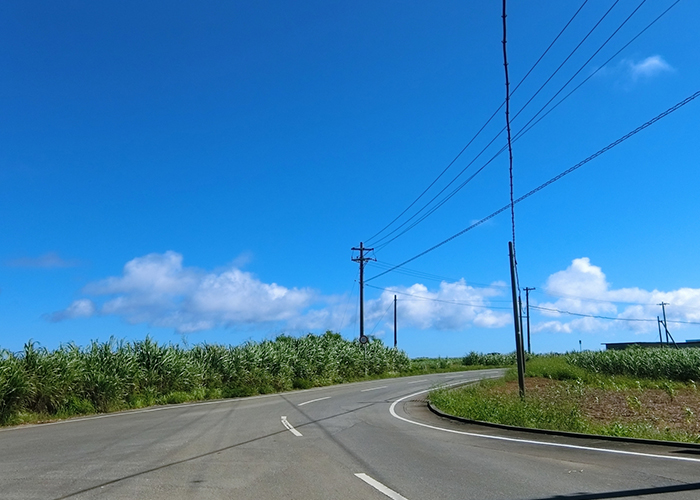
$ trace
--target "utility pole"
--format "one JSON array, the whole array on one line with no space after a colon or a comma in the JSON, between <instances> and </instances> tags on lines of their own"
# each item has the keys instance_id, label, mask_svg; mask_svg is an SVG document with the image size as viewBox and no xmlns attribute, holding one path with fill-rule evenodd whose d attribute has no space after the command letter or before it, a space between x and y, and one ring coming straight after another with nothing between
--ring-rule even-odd
<instances>
[{"instance_id":1,"label":"utility pole","mask_svg":"<svg viewBox=\"0 0 700 500\"><path fill-rule=\"evenodd\" d=\"M665 305L671 305L668 303L666 303L662 301L659 305L662 307L663 315L663 322L664 328L666 332L666 343L669 343L669 332L667 327L667 323L665 309Z\"/></svg>"},{"instance_id":2,"label":"utility pole","mask_svg":"<svg viewBox=\"0 0 700 500\"><path fill-rule=\"evenodd\" d=\"M515 334L516 350L516 354L518 373L519 390L521 398L525 396L524 375L525 368L521 326L518 296L517 292L516 275L516 267L513 242L509 242L509 251L511 276L512 294Z\"/></svg>"},{"instance_id":3,"label":"utility pole","mask_svg":"<svg viewBox=\"0 0 700 500\"><path fill-rule=\"evenodd\" d=\"M356 258L352 258L351 260L359 263L359 275L360 319L360 335L359 340L362 345L367 344L369 339L364 334L364 297L363 293L364 287L364 269L365 263L376 259L365 257L364 253L367 251L372 251L375 249L364 247L363 242L361 242L359 248L353 247L351 251L359 251L359 256Z\"/></svg>"},{"instance_id":4,"label":"utility pole","mask_svg":"<svg viewBox=\"0 0 700 500\"><path fill-rule=\"evenodd\" d=\"M396 350L397 346L397 297L398 296L394 295L394 347Z\"/></svg>"},{"instance_id":5,"label":"utility pole","mask_svg":"<svg viewBox=\"0 0 700 500\"><path fill-rule=\"evenodd\" d=\"M529 291L536 290L536 288L532 287L525 287L524 289L526 293L526 308L527 330L527 338L528 354L531 354L530 327L530 323L529 304Z\"/></svg>"},{"instance_id":6,"label":"utility pole","mask_svg":"<svg viewBox=\"0 0 700 500\"><path fill-rule=\"evenodd\" d=\"M663 341L661 329L661 324L662 324L661 320L658 315L657 318L657 324L659 333L660 343L661 344L663 344Z\"/></svg>"},{"instance_id":7,"label":"utility pole","mask_svg":"<svg viewBox=\"0 0 700 500\"><path fill-rule=\"evenodd\" d=\"M659 323L659 330L662 323L666 334L666 343L668 344L670 340L676 348L678 347L673 337L668 329L665 311L665 305L671 305L662 301L663 303L657 304L662 306L663 316L663 323L657 316L657 320Z\"/></svg>"}]
</instances>

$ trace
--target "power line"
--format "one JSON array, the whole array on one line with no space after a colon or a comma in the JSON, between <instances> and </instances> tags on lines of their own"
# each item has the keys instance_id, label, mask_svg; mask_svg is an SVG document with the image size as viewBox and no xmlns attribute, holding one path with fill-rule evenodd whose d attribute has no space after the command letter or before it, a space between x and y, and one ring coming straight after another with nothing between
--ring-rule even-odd
<instances>
[{"instance_id":1,"label":"power line","mask_svg":"<svg viewBox=\"0 0 700 500\"><path fill-rule=\"evenodd\" d=\"M674 3L636 35L611 57L542 116L532 123L547 107L569 84L602 49L639 9L646 0L643 0L613 33L556 93L516 134L513 140L517 141L584 84L596 73L604 67L676 5L680 0ZM411 225L392 238L377 246L377 250L380 250L425 220L454 196L508 148L504 146L495 154L472 175L453 190L426 213ZM381 242L403 227L416 217L445 192L498 138L506 130L505 126L490 141L458 174L418 211L388 234L379 239L376 243ZM537 95L595 29L610 11L612 6L563 62L540 88L535 95ZM531 102L534 96L517 112L513 119L515 120ZM499 108L503 108L503 103Z\"/></svg>"},{"instance_id":2,"label":"power line","mask_svg":"<svg viewBox=\"0 0 700 500\"><path fill-rule=\"evenodd\" d=\"M389 306L385 311L381 318L379 320L375 325L373 329L371 330L370 335L372 335L376 329L383 320L386 315L393 305L393 302L390 302Z\"/></svg>"},{"instance_id":3,"label":"power line","mask_svg":"<svg viewBox=\"0 0 700 500\"><path fill-rule=\"evenodd\" d=\"M516 115L515 118L523 112L534 99L554 77L583 44L605 19L620 0L616 0L611 6L596 23L556 69L525 104Z\"/></svg>"},{"instance_id":4,"label":"power line","mask_svg":"<svg viewBox=\"0 0 700 500\"><path fill-rule=\"evenodd\" d=\"M430 183L426 189L397 216L390 222L376 233L366 240L370 244L376 244L386 238L386 236L376 241L374 239L397 221L423 197L461 156L476 139L505 105L505 100L493 113L484 124L440 174ZM565 25L516 86L511 94L514 94L526 80L561 36L575 19L589 0L585 0ZM477 160L480 155L495 141L503 130L490 141L484 150L481 151L457 177L470 165ZM389 234L391 234L408 222L425 208L424 206L421 210ZM439 196L456 178L436 195ZM433 198L426 206L430 204L436 198Z\"/></svg>"},{"instance_id":5,"label":"power line","mask_svg":"<svg viewBox=\"0 0 700 500\"><path fill-rule=\"evenodd\" d=\"M493 309L510 310L510 307L489 306L481 304L477 304L454 301L439 299L411 294L407 292L401 292L394 289L384 288L371 285L365 285L368 287L376 289L390 292L396 294L407 296L421 300L437 302L479 308L489 309Z\"/></svg>"},{"instance_id":6,"label":"power line","mask_svg":"<svg viewBox=\"0 0 700 500\"><path fill-rule=\"evenodd\" d=\"M508 127L503 127L479 153L445 186L429 201L417 212L388 234L376 241L375 245L379 243L404 226L417 216L424 210L453 184L498 138ZM442 206L506 149L503 148L489 160L474 174L451 193L416 222L393 238L381 245L377 245L377 249L383 248L396 239L420 223ZM555 71L518 112L514 118L516 118L532 101L547 84L557 73L605 18L619 0L616 0L615 4L610 8L570 53ZM584 6L586 2L583 4L560 32L555 39L555 42L570 24ZM553 42L518 85L516 89L520 86L535 67L549 50L554 42ZM489 119L487 125L506 103L505 100ZM410 205L413 206L426 191ZM409 206L399 217L405 213L410 207ZM442 176L447 169L446 169L439 175ZM397 217L390 225L398 219ZM480 133L484 127L478 132Z\"/></svg>"},{"instance_id":7,"label":"power line","mask_svg":"<svg viewBox=\"0 0 700 500\"><path fill-rule=\"evenodd\" d=\"M625 135L573 166L515 200L514 205L521 202L569 174L628 139L697 98L700 94L700 91L698 91ZM450 237L394 267L368 279L365 281L371 281L400 267L438 248L493 218L508 209L510 205L505 206Z\"/></svg>"},{"instance_id":8,"label":"power line","mask_svg":"<svg viewBox=\"0 0 700 500\"><path fill-rule=\"evenodd\" d=\"M598 319L618 321L637 322L656 322L658 319L634 318L627 318L611 317L579 313L557 309L531 305L530 307L534 309L581 317L588 317ZM687 324L700 325L700 322L695 322L676 320L668 320L668 322L674 323Z\"/></svg>"},{"instance_id":9,"label":"power line","mask_svg":"<svg viewBox=\"0 0 700 500\"><path fill-rule=\"evenodd\" d=\"M490 284L478 283L462 278L456 278L433 274L404 267L395 271L398 273L419 278L435 281L457 282L463 280L469 285L487 288L507 288L508 285L494 282ZM393 268L396 265L386 262L374 262L370 265L385 269Z\"/></svg>"},{"instance_id":10,"label":"power line","mask_svg":"<svg viewBox=\"0 0 700 500\"><path fill-rule=\"evenodd\" d=\"M617 51L601 65L597 68L571 91L535 121L530 124L531 120L516 134L516 140L521 136L528 132L569 97L594 76L645 32L681 1L682 0L677 0L665 10Z\"/></svg>"},{"instance_id":11,"label":"power line","mask_svg":"<svg viewBox=\"0 0 700 500\"><path fill-rule=\"evenodd\" d=\"M540 109L523 127L518 135L522 135L530 123L537 118L542 111L548 107L551 103L571 82L610 41L634 15L642 6L647 0L642 0L641 2L630 14L603 43L579 68L555 94Z\"/></svg>"}]
</instances>

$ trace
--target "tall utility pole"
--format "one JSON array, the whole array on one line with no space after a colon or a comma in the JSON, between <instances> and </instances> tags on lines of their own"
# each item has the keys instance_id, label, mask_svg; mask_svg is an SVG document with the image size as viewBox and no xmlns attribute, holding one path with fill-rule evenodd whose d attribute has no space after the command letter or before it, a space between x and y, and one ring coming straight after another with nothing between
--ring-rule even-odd
<instances>
[{"instance_id":1,"label":"tall utility pole","mask_svg":"<svg viewBox=\"0 0 700 500\"><path fill-rule=\"evenodd\" d=\"M359 251L359 256L356 258L352 258L352 261L359 263L359 281L360 313L360 335L359 339L360 343L364 345L368 342L368 338L364 334L364 298L363 294L364 286L364 269L365 263L376 259L365 257L364 253L367 251L372 251L375 249L364 247L363 242L361 242L359 248L353 247L351 251Z\"/></svg>"},{"instance_id":2,"label":"tall utility pole","mask_svg":"<svg viewBox=\"0 0 700 500\"><path fill-rule=\"evenodd\" d=\"M530 327L529 301L529 291L536 290L536 288L532 287L525 287L524 289L526 293L526 309L527 331L527 344L528 354L531 354Z\"/></svg>"},{"instance_id":3,"label":"tall utility pole","mask_svg":"<svg viewBox=\"0 0 700 500\"><path fill-rule=\"evenodd\" d=\"M396 350L397 346L397 297L398 296L394 295L394 347Z\"/></svg>"},{"instance_id":4,"label":"tall utility pole","mask_svg":"<svg viewBox=\"0 0 700 500\"><path fill-rule=\"evenodd\" d=\"M659 333L660 343L661 344L663 343L663 339L661 329L661 324L662 324L661 320L658 315L657 318L657 324Z\"/></svg>"},{"instance_id":5,"label":"tall utility pole","mask_svg":"<svg viewBox=\"0 0 700 500\"><path fill-rule=\"evenodd\" d=\"M510 269L511 273L512 296L515 332L516 354L518 373L519 390L521 398L525 396L524 374L525 368L522 335L522 327L520 319L519 305L516 280L516 267L513 242L509 242Z\"/></svg>"},{"instance_id":6,"label":"tall utility pole","mask_svg":"<svg viewBox=\"0 0 700 500\"><path fill-rule=\"evenodd\" d=\"M665 305L671 305L668 303L666 303L662 301L659 305L662 307L663 315L663 323L666 334L666 343L669 343L669 332L667 327L667 323L665 309Z\"/></svg>"}]
</instances>

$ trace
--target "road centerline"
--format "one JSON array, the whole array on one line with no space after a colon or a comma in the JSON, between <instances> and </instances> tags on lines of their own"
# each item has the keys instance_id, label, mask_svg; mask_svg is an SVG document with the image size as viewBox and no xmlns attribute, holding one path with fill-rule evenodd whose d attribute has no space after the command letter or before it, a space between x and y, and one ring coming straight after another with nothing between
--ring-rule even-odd
<instances>
[{"instance_id":1,"label":"road centerline","mask_svg":"<svg viewBox=\"0 0 700 500\"><path fill-rule=\"evenodd\" d=\"M374 387L362 390L359 392L365 392L377 390L385 388L387 388L387 386L380 386L378 387Z\"/></svg>"},{"instance_id":2,"label":"road centerline","mask_svg":"<svg viewBox=\"0 0 700 500\"><path fill-rule=\"evenodd\" d=\"M315 402L324 400L332 398L329 396L325 397L323 397L303 402L298 404L298 406L303 406L307 404Z\"/></svg>"},{"instance_id":3,"label":"road centerline","mask_svg":"<svg viewBox=\"0 0 700 500\"><path fill-rule=\"evenodd\" d=\"M302 433L297 430L287 421L287 417L285 416L281 416L281 421L284 426L293 434L298 437L303 437Z\"/></svg>"},{"instance_id":4,"label":"road centerline","mask_svg":"<svg viewBox=\"0 0 700 500\"><path fill-rule=\"evenodd\" d=\"M355 473L355 476L393 500L407 500L405 497L376 480L369 476L363 473Z\"/></svg>"}]
</instances>

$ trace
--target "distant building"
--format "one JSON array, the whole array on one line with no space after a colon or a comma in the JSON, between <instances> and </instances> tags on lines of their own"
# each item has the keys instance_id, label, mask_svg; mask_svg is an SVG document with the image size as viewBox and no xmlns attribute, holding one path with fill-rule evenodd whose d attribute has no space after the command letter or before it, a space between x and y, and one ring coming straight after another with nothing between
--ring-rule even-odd
<instances>
[{"instance_id":1,"label":"distant building","mask_svg":"<svg viewBox=\"0 0 700 500\"><path fill-rule=\"evenodd\" d=\"M695 339L691 340L687 340L684 342L669 343L655 342L630 342L608 343L604 343L606 350L622 350L633 347L648 348L668 347L687 348L700 348L700 339Z\"/></svg>"}]
</instances>

